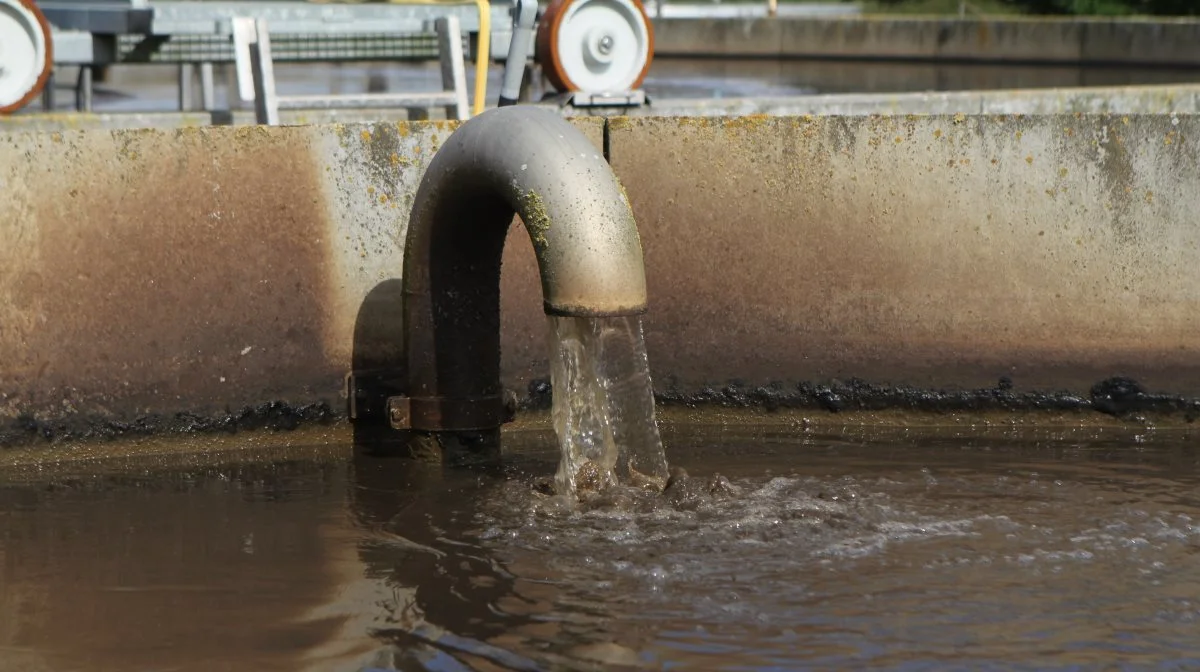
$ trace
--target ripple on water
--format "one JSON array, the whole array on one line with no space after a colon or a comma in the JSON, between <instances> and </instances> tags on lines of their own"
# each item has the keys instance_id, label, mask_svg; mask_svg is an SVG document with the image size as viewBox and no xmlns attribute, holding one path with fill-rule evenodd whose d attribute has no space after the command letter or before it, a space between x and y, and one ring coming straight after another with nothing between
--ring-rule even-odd
<instances>
[{"instance_id":1,"label":"ripple on water","mask_svg":"<svg viewBox=\"0 0 1200 672\"><path fill-rule=\"evenodd\" d=\"M1041 641L1036 654L1064 662L1099 661L1108 656L1200 656L1200 649L1182 629L1200 616L1200 570L1187 560L1200 550L1200 532L1193 507L1154 508L1101 480L949 473L911 468L906 476L895 473L846 476L771 476L731 478L714 490L715 479L693 478L701 486L682 497L618 487L570 506L518 480L506 483L480 502L474 517L480 541L513 574L555 588L542 596L541 618L574 622L574 636L637 643L661 662L705 651L745 665L867 660L879 665L938 660L949 650L979 661L1026 660L1010 641ZM1147 622L1168 628L1148 636L1143 630ZM1127 637L1141 637L1137 646L1120 643Z\"/></svg>"}]
</instances>

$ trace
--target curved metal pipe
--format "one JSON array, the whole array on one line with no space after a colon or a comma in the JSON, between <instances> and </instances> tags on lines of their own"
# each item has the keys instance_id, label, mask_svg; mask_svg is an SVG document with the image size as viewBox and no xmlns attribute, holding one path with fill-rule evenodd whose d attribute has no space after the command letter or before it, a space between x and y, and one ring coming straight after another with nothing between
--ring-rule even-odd
<instances>
[{"instance_id":1,"label":"curved metal pipe","mask_svg":"<svg viewBox=\"0 0 1200 672\"><path fill-rule=\"evenodd\" d=\"M499 288L503 245L514 214L520 215L532 240L539 267L545 312L556 315L595 316L638 314L646 310L646 287L641 243L628 199L602 153L577 129L555 112L534 107L514 106L490 110L461 125L436 153L417 191L407 231L404 274L405 326L409 369L407 407L392 413L393 425L424 430L497 428L504 416L500 379Z\"/></svg>"}]
</instances>

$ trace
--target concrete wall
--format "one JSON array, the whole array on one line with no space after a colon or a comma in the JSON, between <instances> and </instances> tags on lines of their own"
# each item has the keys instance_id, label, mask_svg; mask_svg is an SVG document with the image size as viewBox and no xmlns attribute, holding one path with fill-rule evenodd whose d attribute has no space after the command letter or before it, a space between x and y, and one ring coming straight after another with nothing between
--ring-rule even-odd
<instances>
[{"instance_id":1,"label":"concrete wall","mask_svg":"<svg viewBox=\"0 0 1200 672\"><path fill-rule=\"evenodd\" d=\"M366 296L387 296L390 280L400 277L408 211L425 166L455 124L433 122L354 126L254 127L121 131L78 131L0 136L0 346L0 417L87 415L124 418L185 411L206 415L279 400L295 405L329 400L340 411L340 382L350 367L358 315ZM598 119L576 122L601 149L603 127ZM540 307L536 283L527 300Z\"/></svg>"},{"instance_id":2,"label":"concrete wall","mask_svg":"<svg viewBox=\"0 0 1200 672\"><path fill-rule=\"evenodd\" d=\"M1167 65L1197 67L1200 63L1200 21L1184 19L1134 20L1023 18L988 19L871 16L850 18L734 19L664 19L654 20L656 56L736 56L830 58L875 58L924 60Z\"/></svg>"},{"instance_id":3,"label":"concrete wall","mask_svg":"<svg viewBox=\"0 0 1200 672\"><path fill-rule=\"evenodd\" d=\"M1123 374L1156 391L1200 395L1200 189L1200 119L1188 116L959 116L615 119L607 121L609 158L626 187L643 235L651 304L646 320L651 366L660 390L692 391L737 378L751 384L859 378L875 383L935 388L988 387L1008 375L1018 389L1066 390L1082 394L1097 380ZM401 325L394 311L408 207L425 165L454 126L442 123L18 133L0 140L0 416L134 418L150 413L219 413L276 400L298 405L324 401L340 413L342 379L356 354L389 357ZM515 228L506 255L503 289L506 382L519 389L545 374L545 324L527 236ZM575 121L602 147L601 120Z\"/></svg>"},{"instance_id":4,"label":"concrete wall","mask_svg":"<svg viewBox=\"0 0 1200 672\"><path fill-rule=\"evenodd\" d=\"M1200 172L1200 119L1193 117L1115 117L1066 115L1049 117L862 117L613 120L610 135L611 161L625 182L645 235L653 311L649 324L652 362L658 372L692 379L819 380L857 376L872 381L928 387L993 385L1004 374L1023 388L1087 390L1092 383L1112 374L1131 375L1160 390L1200 391L1200 228L1196 227Z\"/></svg>"},{"instance_id":5,"label":"concrete wall","mask_svg":"<svg viewBox=\"0 0 1200 672\"><path fill-rule=\"evenodd\" d=\"M1200 86L1149 86L1145 87L1081 88L938 92L891 94L843 94L769 98L715 99L666 99L629 112L630 116L720 116L765 115L778 116L830 115L838 116L932 114L1026 114L1103 113L1126 114L1200 114Z\"/></svg>"}]
</instances>

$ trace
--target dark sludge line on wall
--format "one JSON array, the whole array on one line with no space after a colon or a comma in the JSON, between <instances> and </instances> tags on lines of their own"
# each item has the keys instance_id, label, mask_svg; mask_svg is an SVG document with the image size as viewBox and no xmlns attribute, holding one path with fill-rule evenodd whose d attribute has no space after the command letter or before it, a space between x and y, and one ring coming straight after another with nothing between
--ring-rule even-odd
<instances>
[{"instance_id":1,"label":"dark sludge line on wall","mask_svg":"<svg viewBox=\"0 0 1200 672\"><path fill-rule=\"evenodd\" d=\"M47 420L25 415L0 423L0 449L66 441L97 441L156 436L233 434L249 431L288 431L311 425L331 425L345 418L344 410L325 401L303 404L290 404L279 400L233 411L227 410L217 414L205 415L187 412L141 415L130 420L82 415L63 417Z\"/></svg>"},{"instance_id":2,"label":"dark sludge line on wall","mask_svg":"<svg viewBox=\"0 0 1200 672\"><path fill-rule=\"evenodd\" d=\"M1200 418L1200 399L1181 396L1149 393L1132 378L1114 377L1095 383L1086 397L1069 392L1014 391L1011 379L1001 378L994 388L950 391L901 386L879 386L857 379L829 385L806 383L790 385L779 383L763 386L749 386L735 380L720 387L710 386L695 392L684 392L672 389L656 394L656 402L662 406L690 407L759 408L769 411L792 410L823 410L828 412L901 410L936 413L1003 411L1091 411L1114 417L1131 419L1134 414L1180 415L1190 423ZM545 410L551 407L552 387L547 380L530 382L528 394L521 402L520 410Z\"/></svg>"},{"instance_id":3,"label":"dark sludge line on wall","mask_svg":"<svg viewBox=\"0 0 1200 672\"><path fill-rule=\"evenodd\" d=\"M760 409L768 411L809 410L833 413L861 411L906 411L928 413L1030 412L1035 411L1097 413L1132 422L1142 421L1141 415L1177 417L1190 424L1200 418L1200 399L1148 392L1134 379L1117 377L1097 382L1086 396L1065 392L1014 391L1011 381L1004 377L992 388L950 391L900 386L882 386L855 379L842 383L751 386L735 382L687 393L673 388L655 395L660 407ZM343 405L322 401L301 405L277 401L208 416L185 412L169 415L144 415L130 421L81 415L42 421L26 415L0 424L0 449L68 441L99 441L138 437L181 435L229 434L251 431L288 431L311 425L330 425L347 420ZM518 404L519 411L543 411L551 408L552 388L548 380L532 380Z\"/></svg>"}]
</instances>

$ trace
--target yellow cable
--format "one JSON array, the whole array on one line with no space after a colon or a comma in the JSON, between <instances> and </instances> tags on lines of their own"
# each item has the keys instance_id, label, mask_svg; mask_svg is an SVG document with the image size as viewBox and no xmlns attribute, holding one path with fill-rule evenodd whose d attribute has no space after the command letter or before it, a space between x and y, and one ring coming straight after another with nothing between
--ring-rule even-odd
<instances>
[{"instance_id":1,"label":"yellow cable","mask_svg":"<svg viewBox=\"0 0 1200 672\"><path fill-rule=\"evenodd\" d=\"M480 15L479 21L480 29L477 47L475 93L473 104L472 117L481 114L485 108L486 98L488 67L490 56L490 7L489 0L474 0Z\"/></svg>"},{"instance_id":2,"label":"yellow cable","mask_svg":"<svg viewBox=\"0 0 1200 672\"><path fill-rule=\"evenodd\" d=\"M479 11L479 37L477 43L477 54L475 66L476 74L474 97L472 104L472 116L478 115L484 111L486 102L488 70L490 57L490 5L489 0L387 0L392 4L414 4L425 5L448 4L466 4L472 1Z\"/></svg>"}]
</instances>

